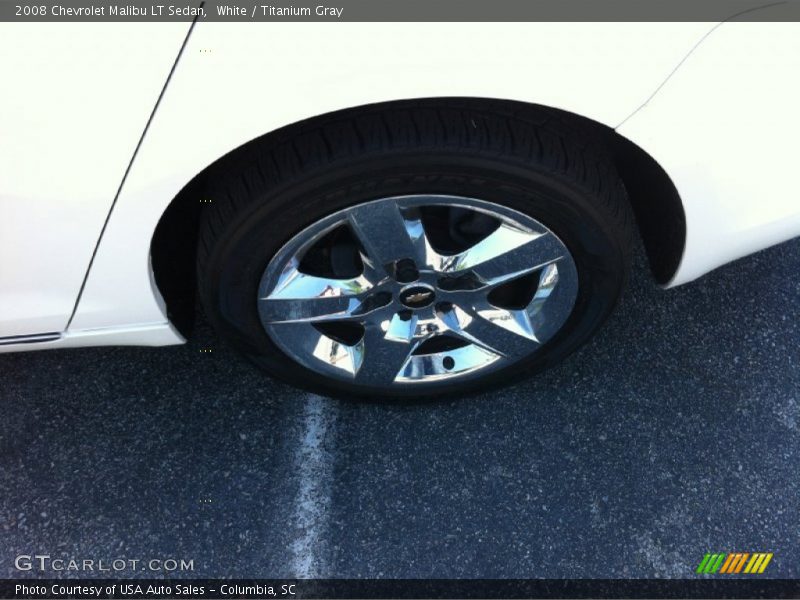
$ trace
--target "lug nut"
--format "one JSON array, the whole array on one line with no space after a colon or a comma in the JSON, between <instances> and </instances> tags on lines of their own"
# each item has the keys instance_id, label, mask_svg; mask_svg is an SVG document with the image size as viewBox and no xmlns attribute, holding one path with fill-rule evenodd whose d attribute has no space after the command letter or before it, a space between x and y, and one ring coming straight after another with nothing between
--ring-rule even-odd
<instances>
[{"instance_id":1,"label":"lug nut","mask_svg":"<svg viewBox=\"0 0 800 600\"><path fill-rule=\"evenodd\" d=\"M440 302L436 304L436 313L445 313L450 312L453 308L453 304L450 302Z\"/></svg>"},{"instance_id":2,"label":"lug nut","mask_svg":"<svg viewBox=\"0 0 800 600\"><path fill-rule=\"evenodd\" d=\"M413 260L406 258L407 259L402 259L395 264L394 275L395 279L400 283L410 283L417 280L419 277L419 272Z\"/></svg>"}]
</instances>

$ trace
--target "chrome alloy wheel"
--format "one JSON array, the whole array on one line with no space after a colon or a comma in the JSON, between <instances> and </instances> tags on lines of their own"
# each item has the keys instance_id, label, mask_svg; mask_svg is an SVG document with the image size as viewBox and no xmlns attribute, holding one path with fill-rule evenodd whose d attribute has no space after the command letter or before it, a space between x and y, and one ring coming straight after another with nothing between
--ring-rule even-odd
<instances>
[{"instance_id":1,"label":"chrome alloy wheel","mask_svg":"<svg viewBox=\"0 0 800 600\"><path fill-rule=\"evenodd\" d=\"M476 377L506 367L536 351L562 327L573 309L579 288L575 263L563 242L543 224L525 214L497 204L471 198L440 195L415 195L383 198L343 209L309 226L289 240L269 262L260 281L258 297L259 317L269 337L291 358L319 374L369 387L394 387Z\"/></svg>"}]
</instances>

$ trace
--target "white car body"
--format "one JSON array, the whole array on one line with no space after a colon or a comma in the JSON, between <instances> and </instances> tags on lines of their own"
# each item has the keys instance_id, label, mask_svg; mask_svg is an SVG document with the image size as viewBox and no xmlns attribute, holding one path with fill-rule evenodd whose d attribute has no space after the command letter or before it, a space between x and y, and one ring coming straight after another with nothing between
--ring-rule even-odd
<instances>
[{"instance_id":1,"label":"white car body","mask_svg":"<svg viewBox=\"0 0 800 600\"><path fill-rule=\"evenodd\" d=\"M199 172L227 153L254 138L299 121L349 107L401 99L462 96L514 100L555 107L609 126L651 155L675 183L686 218L686 235L679 266L665 285L686 283L725 263L800 234L800 199L795 180L796 147L800 134L800 23L734 22L716 23L200 23L190 32L187 23L0 24L0 178L0 352L87 345L164 345L185 341L170 321L153 275L150 252L154 229L170 203Z\"/></svg>"}]
</instances>

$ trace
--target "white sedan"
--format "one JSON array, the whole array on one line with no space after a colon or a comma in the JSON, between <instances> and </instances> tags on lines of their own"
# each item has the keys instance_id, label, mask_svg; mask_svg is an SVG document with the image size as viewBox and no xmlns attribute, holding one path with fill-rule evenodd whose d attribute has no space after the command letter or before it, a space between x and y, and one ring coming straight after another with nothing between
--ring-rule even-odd
<instances>
[{"instance_id":1,"label":"white sedan","mask_svg":"<svg viewBox=\"0 0 800 600\"><path fill-rule=\"evenodd\" d=\"M317 392L350 397L404 398L476 391L507 383L552 365L584 343L604 323L624 288L635 238L643 239L655 281L666 287L684 284L733 259L800 235L797 159L800 136L800 23L199 23L3 23L0 33L0 352L97 345L163 345L184 343L197 296L218 334L270 374Z\"/></svg>"}]
</instances>

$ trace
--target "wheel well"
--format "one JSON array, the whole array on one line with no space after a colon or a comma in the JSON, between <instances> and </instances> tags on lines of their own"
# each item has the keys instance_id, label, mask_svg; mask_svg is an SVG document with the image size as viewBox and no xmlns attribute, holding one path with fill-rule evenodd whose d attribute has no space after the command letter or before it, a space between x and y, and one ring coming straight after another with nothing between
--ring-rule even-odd
<instances>
[{"instance_id":1,"label":"wheel well","mask_svg":"<svg viewBox=\"0 0 800 600\"><path fill-rule=\"evenodd\" d=\"M444 104L455 101L484 102L493 106L520 113L533 109L547 111L603 145L612 155L619 174L626 188L654 277L661 284L667 283L677 269L684 248L686 227L682 203L676 188L667 174L648 153L607 126L582 116L562 110L519 102L484 99L434 99ZM338 118L342 113L358 111L358 107L310 118L255 138L217 160L197 174L170 203L158 223L151 244L152 265L157 286L165 301L170 320L185 337L191 332L195 317L196 295L196 262L199 226L208 175L256 149L267 140L275 137L290 138L300 130ZM405 103L412 110L417 99L384 103L388 106Z\"/></svg>"}]
</instances>

